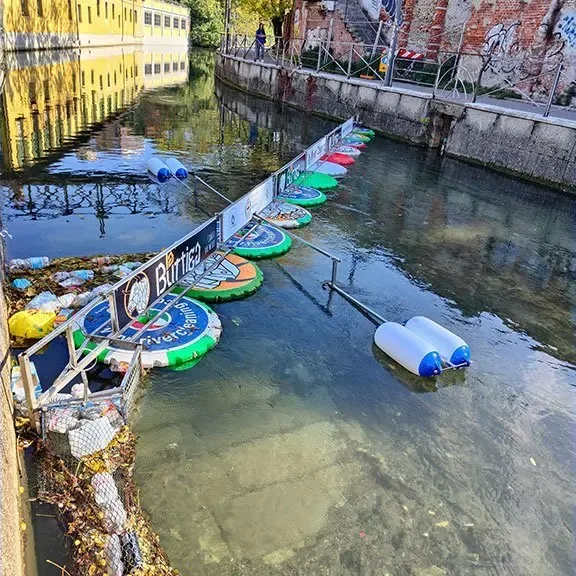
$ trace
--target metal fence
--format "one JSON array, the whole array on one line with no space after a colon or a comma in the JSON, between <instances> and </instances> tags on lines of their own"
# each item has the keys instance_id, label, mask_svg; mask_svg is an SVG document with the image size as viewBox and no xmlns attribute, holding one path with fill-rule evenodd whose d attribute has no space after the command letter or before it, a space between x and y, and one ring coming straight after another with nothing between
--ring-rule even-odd
<instances>
[{"instance_id":1,"label":"metal fence","mask_svg":"<svg viewBox=\"0 0 576 576\"><path fill-rule=\"evenodd\" d=\"M576 79L572 70L562 58L539 61L528 55L522 59L511 59L509 55L488 51L482 53L438 51L433 59L421 53L400 49L394 51L382 41L370 44L354 42L339 42L315 37L305 38L273 39L265 49L263 62L292 70L303 69L334 74L391 87L405 88L428 94L435 99L485 103L541 114L545 116L569 109L576 94ZM255 59L255 40L243 35L230 34L223 37L220 49L222 53L248 60Z\"/></svg>"}]
</instances>

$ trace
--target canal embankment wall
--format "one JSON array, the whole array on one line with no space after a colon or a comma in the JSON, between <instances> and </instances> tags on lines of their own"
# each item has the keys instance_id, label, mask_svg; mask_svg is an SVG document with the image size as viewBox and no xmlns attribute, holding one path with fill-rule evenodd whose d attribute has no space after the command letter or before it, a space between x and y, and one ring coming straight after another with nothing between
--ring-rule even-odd
<instances>
[{"instance_id":1,"label":"canal embankment wall","mask_svg":"<svg viewBox=\"0 0 576 576\"><path fill-rule=\"evenodd\" d=\"M444 101L433 98L431 93L394 87L386 87L378 83L305 69L290 69L264 62L253 62L229 55L217 54L216 73L220 80L247 92L337 120L343 120L357 113L362 124L384 135L425 147L440 148L448 155L526 179L572 192L576 191L576 123L560 118L546 118L525 112L484 104Z\"/></svg>"},{"instance_id":2,"label":"canal embankment wall","mask_svg":"<svg viewBox=\"0 0 576 576\"><path fill-rule=\"evenodd\" d=\"M2 395L0 417L0 548L0 576L24 576L24 562L23 535L21 524L20 500L21 496L19 488L21 484L19 469L17 447L13 418L12 393L10 389L10 342L7 321L7 308L5 296L0 281L0 350L1 360L0 377L2 388ZM33 570L28 573L33 574Z\"/></svg>"}]
</instances>

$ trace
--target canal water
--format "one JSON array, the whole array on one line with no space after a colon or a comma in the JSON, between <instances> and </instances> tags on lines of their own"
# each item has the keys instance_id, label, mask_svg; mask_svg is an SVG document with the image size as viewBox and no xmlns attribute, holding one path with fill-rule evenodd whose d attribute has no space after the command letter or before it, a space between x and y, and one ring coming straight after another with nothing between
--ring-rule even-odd
<instances>
[{"instance_id":1,"label":"canal water","mask_svg":"<svg viewBox=\"0 0 576 576\"><path fill-rule=\"evenodd\" d=\"M260 263L265 279L262 289L248 299L215 306L225 328L220 344L191 371L151 371L137 410L136 429L140 438L135 472L143 505L174 566L186 575L329 575L396 576L487 575L573 575L576 438L576 352L574 338L576 302L576 199L377 136L300 235L340 256L339 284L388 319L401 322L419 313L428 316L462 336L471 345L474 363L468 370L445 374L435 380L418 379L388 359L373 346L374 325L336 295L331 298L320 286L330 276L330 261L298 244L285 257ZM196 210L189 191L174 183L159 186L146 180L145 163L150 153L171 153L232 199L241 195L333 126L330 122L244 95L214 80L212 54L196 50L189 55L121 53L115 61L92 54L62 56L55 62L12 62L3 97L3 226L13 237L5 239L8 257L56 256L153 251L166 246L224 205L216 198L203 194ZM55 75L54 66L69 80L69 96L64 89L46 107L42 88ZM114 63L121 79L131 67L135 81L115 91L106 85ZM25 99L35 98L39 110L36 119ZM26 87L24 102L19 105L14 89ZM95 87L86 85L95 69ZM51 122L56 99L60 110Z\"/></svg>"}]
</instances>

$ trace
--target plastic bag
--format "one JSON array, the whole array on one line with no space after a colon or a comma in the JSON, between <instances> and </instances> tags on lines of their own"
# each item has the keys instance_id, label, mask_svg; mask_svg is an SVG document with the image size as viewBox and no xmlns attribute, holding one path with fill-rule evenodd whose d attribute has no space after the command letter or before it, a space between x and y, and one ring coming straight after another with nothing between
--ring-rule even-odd
<instances>
[{"instance_id":1,"label":"plastic bag","mask_svg":"<svg viewBox=\"0 0 576 576\"><path fill-rule=\"evenodd\" d=\"M32 299L25 307L26 310L36 310L49 311L56 312L62 307L59 302L57 296L51 292L45 291L39 294Z\"/></svg>"},{"instance_id":2,"label":"plastic bag","mask_svg":"<svg viewBox=\"0 0 576 576\"><path fill-rule=\"evenodd\" d=\"M79 459L83 456L91 454L104 449L114 437L115 433L108 419L104 417L94 420L82 420L82 427L70 431L69 437L71 452L73 456Z\"/></svg>"},{"instance_id":3,"label":"plastic bag","mask_svg":"<svg viewBox=\"0 0 576 576\"><path fill-rule=\"evenodd\" d=\"M127 519L127 514L122 502L118 499L106 503L101 506L104 513L103 524L107 532L111 534L123 532Z\"/></svg>"},{"instance_id":4,"label":"plastic bag","mask_svg":"<svg viewBox=\"0 0 576 576\"><path fill-rule=\"evenodd\" d=\"M13 259L8 262L8 266L11 271L17 270L30 269L38 269L46 267L50 264L50 259L47 257L33 257L25 259Z\"/></svg>"},{"instance_id":5,"label":"plastic bag","mask_svg":"<svg viewBox=\"0 0 576 576\"><path fill-rule=\"evenodd\" d=\"M59 282L57 283L61 286L65 288L72 288L80 286L85 283L85 280L75 277L70 277L66 279Z\"/></svg>"},{"instance_id":6,"label":"plastic bag","mask_svg":"<svg viewBox=\"0 0 576 576\"><path fill-rule=\"evenodd\" d=\"M12 281L11 284L14 288L21 290L25 290L32 285L30 281L25 278L17 278Z\"/></svg>"},{"instance_id":7,"label":"plastic bag","mask_svg":"<svg viewBox=\"0 0 576 576\"><path fill-rule=\"evenodd\" d=\"M89 303L97 297L92 291L87 291L89 292L84 292L76 295L72 304L72 308L81 308Z\"/></svg>"},{"instance_id":8,"label":"plastic bag","mask_svg":"<svg viewBox=\"0 0 576 576\"><path fill-rule=\"evenodd\" d=\"M9 331L12 336L23 338L39 339L45 336L54 329L53 323L57 315L53 312L38 310L23 310L13 315L8 321Z\"/></svg>"},{"instance_id":9,"label":"plastic bag","mask_svg":"<svg viewBox=\"0 0 576 576\"><path fill-rule=\"evenodd\" d=\"M85 281L92 280L94 277L94 273L92 270L78 269L80 270L56 272L56 273L52 275L52 279L56 282L61 283L61 282L69 279L74 278Z\"/></svg>"},{"instance_id":10,"label":"plastic bag","mask_svg":"<svg viewBox=\"0 0 576 576\"><path fill-rule=\"evenodd\" d=\"M112 476L109 472L104 472L102 473L98 473L94 475L91 481L92 486L94 489L96 503L100 506L112 503L120 499L117 487Z\"/></svg>"},{"instance_id":11,"label":"plastic bag","mask_svg":"<svg viewBox=\"0 0 576 576\"><path fill-rule=\"evenodd\" d=\"M104 549L106 560L106 573L110 576L124 576L124 565L122 561L122 550L120 538L117 534L114 534L109 536L105 544Z\"/></svg>"},{"instance_id":12,"label":"plastic bag","mask_svg":"<svg viewBox=\"0 0 576 576\"><path fill-rule=\"evenodd\" d=\"M11 373L11 390L17 403L22 403L26 401L24 386L21 374L21 370L19 366L13 366ZM30 365L33 383L35 397L38 398L42 393L42 389L34 362L30 362Z\"/></svg>"}]
</instances>

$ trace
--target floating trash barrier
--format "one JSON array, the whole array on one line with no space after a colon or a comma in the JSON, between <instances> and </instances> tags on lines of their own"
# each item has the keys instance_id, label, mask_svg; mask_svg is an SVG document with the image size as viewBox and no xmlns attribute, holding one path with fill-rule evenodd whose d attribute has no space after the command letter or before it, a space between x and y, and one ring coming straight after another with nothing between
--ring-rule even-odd
<instances>
[{"instance_id":1,"label":"floating trash barrier","mask_svg":"<svg viewBox=\"0 0 576 576\"><path fill-rule=\"evenodd\" d=\"M355 163L355 159L351 156L346 154L342 154L337 152L332 152L320 158L322 162L323 161L334 163L343 166L349 166Z\"/></svg>"},{"instance_id":2,"label":"floating trash barrier","mask_svg":"<svg viewBox=\"0 0 576 576\"><path fill-rule=\"evenodd\" d=\"M320 162L312 166L311 169L314 173L320 174L324 174L336 178L342 178L347 174L348 170L343 166L336 163L325 161L320 161Z\"/></svg>"},{"instance_id":3,"label":"floating trash barrier","mask_svg":"<svg viewBox=\"0 0 576 576\"><path fill-rule=\"evenodd\" d=\"M188 171L186 167L179 161L175 158L169 158L164 162L170 171L170 173L180 180L188 178Z\"/></svg>"},{"instance_id":4,"label":"floating trash barrier","mask_svg":"<svg viewBox=\"0 0 576 576\"><path fill-rule=\"evenodd\" d=\"M311 222L312 216L305 208L285 202L278 201L274 201L260 212L260 216L274 225L283 228L290 229L303 227Z\"/></svg>"},{"instance_id":5,"label":"floating trash barrier","mask_svg":"<svg viewBox=\"0 0 576 576\"><path fill-rule=\"evenodd\" d=\"M290 185L285 188L279 197L282 201L299 206L308 207L318 206L325 203L327 199L326 195L318 189L307 186L302 186Z\"/></svg>"},{"instance_id":6,"label":"floating trash barrier","mask_svg":"<svg viewBox=\"0 0 576 576\"><path fill-rule=\"evenodd\" d=\"M304 172L294 180L293 184L300 186L306 186L318 189L319 190L326 190L336 188L338 185L338 181L333 177L329 175L316 172Z\"/></svg>"},{"instance_id":7,"label":"floating trash barrier","mask_svg":"<svg viewBox=\"0 0 576 576\"><path fill-rule=\"evenodd\" d=\"M216 267L200 280L197 279L208 270L224 253L216 252L196 267L192 273L184 278L174 290L175 294L186 290L187 296L206 302L221 302L243 298L252 294L260 288L263 282L263 273L257 265L236 254L228 254Z\"/></svg>"},{"instance_id":8,"label":"floating trash barrier","mask_svg":"<svg viewBox=\"0 0 576 576\"><path fill-rule=\"evenodd\" d=\"M269 258L282 255L287 252L291 248L292 242L291 238L281 230L272 226L262 223L250 233L244 236L254 224L251 222L229 239L223 246L232 247L240 238L244 237L234 248L233 252L238 255L246 258L255 259Z\"/></svg>"},{"instance_id":9,"label":"floating trash barrier","mask_svg":"<svg viewBox=\"0 0 576 576\"><path fill-rule=\"evenodd\" d=\"M218 316L208 306L185 295L166 312L151 324L136 340L147 348L142 352L142 363L144 368L171 366L198 360L218 343L222 329ZM76 326L74 333L74 341L77 348L82 346L86 333L104 337L112 335L108 302L102 302L80 320L81 324ZM144 315L135 320L123 334L123 339L129 339L136 335L154 315L176 298L176 294L169 293ZM116 368L128 365L133 355L133 350L111 346L103 351L98 357L98 361L111 365ZM86 346L86 350L92 350L97 346L93 341Z\"/></svg>"},{"instance_id":10,"label":"floating trash barrier","mask_svg":"<svg viewBox=\"0 0 576 576\"><path fill-rule=\"evenodd\" d=\"M147 165L148 171L159 181L157 182L163 183L169 180L171 175L171 172L169 168L164 162L159 159L155 157L152 157L148 160Z\"/></svg>"}]
</instances>

